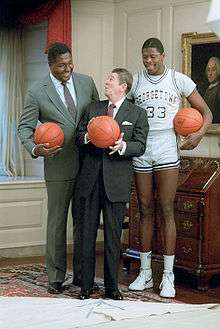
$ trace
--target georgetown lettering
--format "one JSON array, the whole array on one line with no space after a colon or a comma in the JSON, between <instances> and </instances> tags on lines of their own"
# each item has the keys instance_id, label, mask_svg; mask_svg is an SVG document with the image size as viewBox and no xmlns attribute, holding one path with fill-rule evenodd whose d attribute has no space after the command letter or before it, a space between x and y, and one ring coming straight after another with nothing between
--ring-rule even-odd
<instances>
[{"instance_id":1,"label":"georgetown lettering","mask_svg":"<svg viewBox=\"0 0 220 329\"><path fill-rule=\"evenodd\" d=\"M147 91L142 93L135 96L135 103L138 105L140 105L144 103L149 100L153 100L157 99L160 100L164 100L171 104L174 104L178 102L178 98L177 95L174 94L166 91L160 90L150 90L152 91Z\"/></svg>"}]
</instances>

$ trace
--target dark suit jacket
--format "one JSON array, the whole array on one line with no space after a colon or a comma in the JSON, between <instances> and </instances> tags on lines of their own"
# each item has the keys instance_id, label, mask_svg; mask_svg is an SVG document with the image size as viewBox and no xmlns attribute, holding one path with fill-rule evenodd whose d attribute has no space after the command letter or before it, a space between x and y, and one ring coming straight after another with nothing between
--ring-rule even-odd
<instances>
[{"instance_id":1,"label":"dark suit jacket","mask_svg":"<svg viewBox=\"0 0 220 329\"><path fill-rule=\"evenodd\" d=\"M115 119L119 124L121 132L124 132L124 141L126 141L127 145L124 155L119 155L118 151L114 155L109 155L110 150L98 148L90 143L85 145L84 140L84 136L87 130L87 124L91 118L102 115L106 115L108 101L95 102L89 105L85 112L85 114L80 122L77 130L76 141L79 146L83 149L83 157L80 171L77 177L77 184L76 193L86 198L91 193L97 177L100 172L101 167L103 171L103 177L105 189L108 199L112 202L128 202L129 199L132 175L132 157L142 155L145 150L146 141L148 130L148 123L146 111L125 99L118 111Z\"/></svg>"},{"instance_id":2,"label":"dark suit jacket","mask_svg":"<svg viewBox=\"0 0 220 329\"><path fill-rule=\"evenodd\" d=\"M18 130L19 137L22 143L30 154L35 145L33 138L33 134L38 121L45 122L57 122L64 131L65 139L62 151L53 157L44 157L44 165L45 179L48 181L60 181L74 178L78 170L78 150L75 144L75 133L76 127L80 119L84 112L86 106L91 102L99 99L95 84L91 77L73 72L73 79L77 100L77 115L75 121L61 100L53 84L49 75L43 80L34 84L27 94L25 101L24 111L20 119Z\"/></svg>"}]
</instances>

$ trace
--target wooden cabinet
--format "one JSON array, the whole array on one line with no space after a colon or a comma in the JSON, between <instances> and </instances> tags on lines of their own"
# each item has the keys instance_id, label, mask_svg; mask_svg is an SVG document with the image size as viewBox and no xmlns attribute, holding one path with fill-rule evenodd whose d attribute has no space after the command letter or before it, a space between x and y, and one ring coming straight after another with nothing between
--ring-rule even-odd
<instances>
[{"instance_id":1,"label":"wooden cabinet","mask_svg":"<svg viewBox=\"0 0 220 329\"><path fill-rule=\"evenodd\" d=\"M214 158L182 157L178 188L175 200L175 218L177 229L177 236L175 265L176 269L183 269L190 274L195 274L197 281L197 288L203 290L208 289L209 279L215 274L220 274L220 159ZM135 188L133 185L131 196L129 214L129 245L123 256L125 269L129 269L131 259L139 259L139 213ZM162 244L160 234L160 213L157 206L157 199L155 193L155 229L153 243L153 257L162 261Z\"/></svg>"}]
</instances>

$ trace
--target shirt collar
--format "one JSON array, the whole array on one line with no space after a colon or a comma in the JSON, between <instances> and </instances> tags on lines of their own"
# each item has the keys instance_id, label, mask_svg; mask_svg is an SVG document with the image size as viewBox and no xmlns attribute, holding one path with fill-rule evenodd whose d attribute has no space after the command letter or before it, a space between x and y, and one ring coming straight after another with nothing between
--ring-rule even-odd
<instances>
[{"instance_id":1,"label":"shirt collar","mask_svg":"<svg viewBox=\"0 0 220 329\"><path fill-rule=\"evenodd\" d=\"M50 73L50 77L55 86L57 86L57 87L61 85L63 83L55 77L54 77L52 73L50 71L49 75ZM65 83L70 84L72 85L73 84L72 75L69 80Z\"/></svg>"},{"instance_id":2,"label":"shirt collar","mask_svg":"<svg viewBox=\"0 0 220 329\"><path fill-rule=\"evenodd\" d=\"M119 109L121 105L124 101L126 97L125 96L123 97L118 101L113 104L116 106L117 110ZM109 102L108 106L113 103L110 101Z\"/></svg>"}]
</instances>

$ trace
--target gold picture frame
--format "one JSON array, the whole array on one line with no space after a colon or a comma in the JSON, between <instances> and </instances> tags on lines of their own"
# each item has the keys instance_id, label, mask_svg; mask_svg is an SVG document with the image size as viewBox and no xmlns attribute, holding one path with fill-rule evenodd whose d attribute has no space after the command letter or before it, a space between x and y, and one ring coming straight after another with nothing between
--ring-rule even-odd
<instances>
[{"instance_id":1,"label":"gold picture frame","mask_svg":"<svg viewBox=\"0 0 220 329\"><path fill-rule=\"evenodd\" d=\"M193 80L197 85L198 90L202 96L205 94L205 91L208 87L208 81L206 77L206 66L210 57L220 57L220 39L213 33L202 33L192 32L182 34L182 38L181 42L182 46L182 53L183 57L182 68L183 73L184 73L193 79ZM207 133L212 134L220 134L220 122L213 124L208 128ZM184 107L187 107L187 101L188 100L184 99L183 104ZM219 112L220 110L220 103L219 105Z\"/></svg>"}]
</instances>

